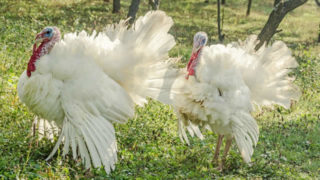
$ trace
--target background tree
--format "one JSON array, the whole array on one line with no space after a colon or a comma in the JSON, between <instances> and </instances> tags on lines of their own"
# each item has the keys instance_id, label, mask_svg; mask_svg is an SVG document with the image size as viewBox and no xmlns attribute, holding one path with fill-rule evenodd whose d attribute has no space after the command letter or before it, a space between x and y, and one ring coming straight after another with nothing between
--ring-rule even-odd
<instances>
[{"instance_id":1,"label":"background tree","mask_svg":"<svg viewBox=\"0 0 320 180\"><path fill-rule=\"evenodd\" d=\"M222 33L221 23L221 19L220 14L221 4L220 0L217 0L217 16L218 30L218 37L220 42L222 42L224 39L224 35Z\"/></svg>"},{"instance_id":2,"label":"background tree","mask_svg":"<svg viewBox=\"0 0 320 180\"><path fill-rule=\"evenodd\" d=\"M264 27L258 36L259 42L256 46L255 49L258 50L264 43L268 43L272 37L277 31L277 29L282 20L288 12L289 12L302 5L308 1L306 0L289 0L277 2L280 0L275 0L275 3L273 3L277 5L275 7L269 16L268 20Z\"/></svg>"},{"instance_id":3,"label":"background tree","mask_svg":"<svg viewBox=\"0 0 320 180\"><path fill-rule=\"evenodd\" d=\"M251 15L250 14L251 7L252 1L253 0L248 0L247 10L246 15L247 16Z\"/></svg>"},{"instance_id":4,"label":"background tree","mask_svg":"<svg viewBox=\"0 0 320 180\"><path fill-rule=\"evenodd\" d=\"M276 5L282 0L275 0L274 3L274 7L276 7Z\"/></svg>"},{"instance_id":5,"label":"background tree","mask_svg":"<svg viewBox=\"0 0 320 180\"><path fill-rule=\"evenodd\" d=\"M227 0L222 0L221 4L224 5L225 5L226 1ZM208 3L209 3L209 0L206 0L203 2Z\"/></svg>"},{"instance_id":6,"label":"background tree","mask_svg":"<svg viewBox=\"0 0 320 180\"><path fill-rule=\"evenodd\" d=\"M318 34L319 32L318 37L318 41L320 44L320 25L319 23L319 27Z\"/></svg>"},{"instance_id":7,"label":"background tree","mask_svg":"<svg viewBox=\"0 0 320 180\"><path fill-rule=\"evenodd\" d=\"M120 5L120 0L113 0L113 9L112 13L117 13L120 11L121 3Z\"/></svg>"},{"instance_id":8,"label":"background tree","mask_svg":"<svg viewBox=\"0 0 320 180\"><path fill-rule=\"evenodd\" d=\"M129 22L131 25L134 21L136 17L136 14L139 8L140 0L132 0L131 3L130 8L129 6L129 11L127 17L129 18L130 16L131 20L130 18Z\"/></svg>"},{"instance_id":9,"label":"background tree","mask_svg":"<svg viewBox=\"0 0 320 180\"><path fill-rule=\"evenodd\" d=\"M318 37L318 41L316 41L320 43L320 24L319 24ZM316 4L320 7L320 1L319 0L315 0Z\"/></svg>"},{"instance_id":10,"label":"background tree","mask_svg":"<svg viewBox=\"0 0 320 180\"><path fill-rule=\"evenodd\" d=\"M152 10L158 10L160 5L160 0L149 0L149 5L150 5Z\"/></svg>"}]
</instances>

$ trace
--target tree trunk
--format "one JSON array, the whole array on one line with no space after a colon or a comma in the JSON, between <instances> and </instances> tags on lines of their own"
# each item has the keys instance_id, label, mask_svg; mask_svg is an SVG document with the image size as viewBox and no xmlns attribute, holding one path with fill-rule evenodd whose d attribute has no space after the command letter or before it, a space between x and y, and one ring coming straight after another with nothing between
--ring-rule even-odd
<instances>
[{"instance_id":1,"label":"tree trunk","mask_svg":"<svg viewBox=\"0 0 320 180\"><path fill-rule=\"evenodd\" d=\"M247 9L246 16L249 16L250 14L251 7L252 1L253 0L248 0L248 4Z\"/></svg>"},{"instance_id":2,"label":"tree trunk","mask_svg":"<svg viewBox=\"0 0 320 180\"><path fill-rule=\"evenodd\" d=\"M319 24L318 37L318 41L316 42L320 43L320 24ZM319 0L315 0L316 4L320 7L320 1Z\"/></svg>"},{"instance_id":3,"label":"tree trunk","mask_svg":"<svg viewBox=\"0 0 320 180\"><path fill-rule=\"evenodd\" d=\"M289 12L302 5L308 1L306 0L285 0L287 1L282 1L278 3L269 16L268 20L264 27L258 36L259 41L260 42L256 45L255 50L258 50L264 43L268 43L272 37L277 31L277 29L282 20L288 12Z\"/></svg>"},{"instance_id":4,"label":"tree trunk","mask_svg":"<svg viewBox=\"0 0 320 180\"><path fill-rule=\"evenodd\" d=\"M127 17L129 18L130 16L131 20L130 18L129 22L131 25L134 21L136 17L136 14L139 8L140 0L132 0L131 3L130 8L129 6L129 11Z\"/></svg>"},{"instance_id":5,"label":"tree trunk","mask_svg":"<svg viewBox=\"0 0 320 180\"><path fill-rule=\"evenodd\" d=\"M120 4L120 0L113 0L113 9L112 13L119 13L121 5Z\"/></svg>"},{"instance_id":6,"label":"tree trunk","mask_svg":"<svg viewBox=\"0 0 320 180\"><path fill-rule=\"evenodd\" d=\"M319 24L318 37L318 43L320 43L320 24Z\"/></svg>"},{"instance_id":7,"label":"tree trunk","mask_svg":"<svg viewBox=\"0 0 320 180\"><path fill-rule=\"evenodd\" d=\"M160 0L149 0L149 5L150 5L152 10L158 10L160 5Z\"/></svg>"},{"instance_id":8,"label":"tree trunk","mask_svg":"<svg viewBox=\"0 0 320 180\"><path fill-rule=\"evenodd\" d=\"M221 25L220 9L221 5L220 0L217 0L217 17L218 29L218 33L219 41L222 42L224 38L222 34Z\"/></svg>"},{"instance_id":9,"label":"tree trunk","mask_svg":"<svg viewBox=\"0 0 320 180\"><path fill-rule=\"evenodd\" d=\"M224 5L226 4L226 0L222 0L221 4Z\"/></svg>"},{"instance_id":10,"label":"tree trunk","mask_svg":"<svg viewBox=\"0 0 320 180\"><path fill-rule=\"evenodd\" d=\"M276 7L276 5L282 0L275 0L274 3L274 7Z\"/></svg>"}]
</instances>

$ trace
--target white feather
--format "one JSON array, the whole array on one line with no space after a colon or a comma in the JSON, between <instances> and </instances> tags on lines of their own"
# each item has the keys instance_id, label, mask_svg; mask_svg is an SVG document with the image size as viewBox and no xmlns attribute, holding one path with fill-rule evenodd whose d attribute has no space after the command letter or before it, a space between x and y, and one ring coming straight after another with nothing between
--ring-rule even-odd
<instances>
[{"instance_id":1,"label":"white feather","mask_svg":"<svg viewBox=\"0 0 320 180\"><path fill-rule=\"evenodd\" d=\"M298 89L292 82L293 79L288 75L297 64L286 45L282 42L276 42L271 46L263 47L257 52L253 51L256 43L255 37L251 36L244 42L230 44L226 46L222 45L213 45L208 47L204 47L200 55L200 58L195 70L196 72L195 76L190 76L188 81L184 77L186 73L181 73L180 78L174 83L174 88L182 89L181 93L173 93L175 97L174 105L175 111L178 116L178 123L180 138L189 144L189 141L185 131L188 130L191 136L195 134L202 139L203 137L197 126L204 126L221 135L235 138L239 150L245 162L250 162L253 151L253 147L258 143L259 130L256 122L250 113L253 109L252 103L261 106L276 104L289 108L291 99L297 99L300 93Z\"/></svg>"},{"instance_id":2,"label":"white feather","mask_svg":"<svg viewBox=\"0 0 320 180\"><path fill-rule=\"evenodd\" d=\"M263 45L258 51L254 51L254 47L258 42L255 35L250 35L246 41L237 43L229 44L226 48L232 55L233 59L236 59L235 64L239 69L246 84L250 89L252 102L259 106L269 106L273 104L277 104L290 109L291 100L298 100L301 94L299 88L293 84L294 77L287 76L291 71L298 66L298 64L292 55L290 50L283 41L276 41L270 46Z\"/></svg>"},{"instance_id":3,"label":"white feather","mask_svg":"<svg viewBox=\"0 0 320 180\"><path fill-rule=\"evenodd\" d=\"M63 155L68 154L71 148L74 160L80 156L86 168L90 168L92 164L95 168L103 165L107 173L114 169L117 158L116 152L117 148L115 133L112 123L124 123L134 115L134 103L142 105L148 96L167 103L171 100L170 92L172 83L178 74L177 70L168 68L172 65L164 61L168 58L168 52L175 44L173 37L167 33L174 22L161 11L147 13L144 17L139 18L134 26L128 29L123 20L117 25L107 27L105 32L89 35L84 31L78 33L69 33L65 35L63 40L55 44L50 53L40 58L36 63L36 70L32 73L31 77L27 77L26 72L22 73L18 85L18 93L21 100L36 114L46 122L54 122L61 131L57 142L47 160L53 156L63 141Z\"/></svg>"},{"instance_id":4,"label":"white feather","mask_svg":"<svg viewBox=\"0 0 320 180\"><path fill-rule=\"evenodd\" d=\"M165 103L171 104L172 95L170 96L171 87L176 78L178 73L176 69L169 68L172 64L168 62L164 63L163 61L168 59L168 52L175 44L174 37L168 34L168 32L173 23L172 19L163 12L161 11L150 11L143 17L138 18L133 28L127 29L125 21L121 21L118 25L108 26L105 31L108 36L114 42L118 42L111 52L108 53L108 59L104 59L98 62L101 66L111 77L122 85L137 104L141 105L146 102L146 97L151 97ZM114 59L117 59L117 63L114 63Z\"/></svg>"},{"instance_id":5,"label":"white feather","mask_svg":"<svg viewBox=\"0 0 320 180\"><path fill-rule=\"evenodd\" d=\"M46 138L52 141L54 140L54 136L58 135L59 131L59 129L55 123L54 121L50 121L36 117L33 122L32 127L32 133L33 133L37 132L39 140L40 140L45 137Z\"/></svg>"}]
</instances>

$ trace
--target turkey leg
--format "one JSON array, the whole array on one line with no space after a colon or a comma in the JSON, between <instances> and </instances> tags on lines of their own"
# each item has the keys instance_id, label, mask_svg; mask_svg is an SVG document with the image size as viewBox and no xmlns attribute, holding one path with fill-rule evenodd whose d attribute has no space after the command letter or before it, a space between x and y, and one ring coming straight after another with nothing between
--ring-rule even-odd
<instances>
[{"instance_id":1,"label":"turkey leg","mask_svg":"<svg viewBox=\"0 0 320 180\"><path fill-rule=\"evenodd\" d=\"M223 170L223 167L225 163L226 159L227 156L231 146L232 142L232 138L228 138L230 139L227 139L225 147L224 152L221 163L219 165L219 169L222 170Z\"/></svg>"},{"instance_id":2,"label":"turkey leg","mask_svg":"<svg viewBox=\"0 0 320 180\"><path fill-rule=\"evenodd\" d=\"M217 162L218 164L218 159L220 151L220 149L224 135L218 135L218 139L215 151L214 158L214 162Z\"/></svg>"}]
</instances>

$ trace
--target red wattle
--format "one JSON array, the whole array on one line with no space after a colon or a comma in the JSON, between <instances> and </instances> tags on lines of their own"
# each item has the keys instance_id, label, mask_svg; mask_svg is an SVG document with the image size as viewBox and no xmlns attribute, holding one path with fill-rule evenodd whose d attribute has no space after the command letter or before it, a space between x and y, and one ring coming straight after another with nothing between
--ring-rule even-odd
<instances>
[{"instance_id":1,"label":"red wattle","mask_svg":"<svg viewBox=\"0 0 320 180\"><path fill-rule=\"evenodd\" d=\"M43 47L45 43L41 43L41 44L37 49L36 44L36 42L33 47L33 53L28 63L27 70L27 76L29 77L31 76L31 72L35 71L36 70L35 63L40 57L40 54Z\"/></svg>"},{"instance_id":2,"label":"red wattle","mask_svg":"<svg viewBox=\"0 0 320 180\"><path fill-rule=\"evenodd\" d=\"M187 66L188 76L187 74L186 79L188 79L190 75L194 75L195 74L195 70L194 69L196 65L197 61L196 61L201 49L201 47L197 52L192 54L192 56L191 56Z\"/></svg>"}]
</instances>

